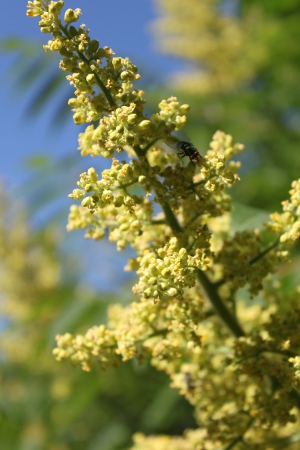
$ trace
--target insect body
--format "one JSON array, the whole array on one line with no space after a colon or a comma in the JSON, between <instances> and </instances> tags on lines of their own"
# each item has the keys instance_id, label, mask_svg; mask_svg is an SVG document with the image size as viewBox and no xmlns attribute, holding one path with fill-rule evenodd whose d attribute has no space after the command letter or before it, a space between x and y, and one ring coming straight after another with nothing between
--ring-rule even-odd
<instances>
[{"instance_id":1,"label":"insect body","mask_svg":"<svg viewBox=\"0 0 300 450\"><path fill-rule=\"evenodd\" d=\"M171 142L167 142L168 145L178 151L177 156L181 159L185 157L186 156L192 161L196 161L200 158L202 158L200 154L193 144L191 142L187 136L182 132L180 132L178 136L174 137L178 139Z\"/></svg>"},{"instance_id":2,"label":"insect body","mask_svg":"<svg viewBox=\"0 0 300 450\"><path fill-rule=\"evenodd\" d=\"M198 160L201 156L198 151L194 146L192 143L185 141L180 141L176 143L176 147L178 151L177 156L181 159L186 156L188 156L191 161L194 160Z\"/></svg>"}]
</instances>

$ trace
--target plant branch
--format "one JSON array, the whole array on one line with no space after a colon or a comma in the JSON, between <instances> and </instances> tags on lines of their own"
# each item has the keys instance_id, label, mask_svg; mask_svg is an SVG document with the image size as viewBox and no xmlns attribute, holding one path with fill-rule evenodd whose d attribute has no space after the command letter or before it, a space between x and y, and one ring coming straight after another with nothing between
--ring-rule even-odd
<instances>
[{"instance_id":1,"label":"plant branch","mask_svg":"<svg viewBox=\"0 0 300 450\"><path fill-rule=\"evenodd\" d=\"M227 307L222 300L215 285L209 280L203 271L198 270L198 279L202 288L202 290L208 302L211 304L221 320L225 325L230 332L236 337L240 337L245 335L245 332L239 324L234 316ZM166 220L173 232L178 233L182 233L183 231L180 225L176 216L169 205L156 193L157 197L161 200L160 204L165 214ZM139 146L135 146L134 149L136 153L139 158L143 158L147 161L146 157L144 155L143 150Z\"/></svg>"},{"instance_id":2,"label":"plant branch","mask_svg":"<svg viewBox=\"0 0 300 450\"><path fill-rule=\"evenodd\" d=\"M98 85L101 90L105 96L110 106L111 107L115 107L116 105L114 100L110 92L105 86L99 77L97 73L93 72L94 75ZM60 22L56 22L59 28L64 34L67 38L71 40L73 38L72 37L68 31L67 27L64 27ZM88 65L89 65L90 61L85 57L83 53L77 50L76 51L76 52L80 59Z\"/></svg>"}]
</instances>

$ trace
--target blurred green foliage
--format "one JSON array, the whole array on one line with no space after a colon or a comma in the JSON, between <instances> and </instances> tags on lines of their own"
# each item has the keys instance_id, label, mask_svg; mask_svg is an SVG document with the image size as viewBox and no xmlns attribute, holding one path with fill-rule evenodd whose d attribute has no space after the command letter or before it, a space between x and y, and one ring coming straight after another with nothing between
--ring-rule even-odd
<instances>
[{"instance_id":1,"label":"blurred green foliage","mask_svg":"<svg viewBox=\"0 0 300 450\"><path fill-rule=\"evenodd\" d=\"M9 204L8 198L2 193L1 203L0 234L1 249L0 260L1 311L2 323L0 339L1 367L0 433L1 437L1 449L51 449L59 450L72 449L76 450L101 448L107 450L127 448L130 444L132 434L137 431L179 434L187 427L194 426L191 406L170 387L166 375L155 370L147 365L140 366L132 363L123 364L117 369L111 369L106 372L95 370L90 373L84 373L70 366L58 364L52 356L55 334L67 330L71 331L85 330L95 323L105 322L107 305L121 300L127 302L130 296L125 287L117 298L110 293L90 292L80 284L80 276L69 256L61 253L54 226L41 230L29 228L25 215L17 207L17 211L3 206Z\"/></svg>"}]
</instances>

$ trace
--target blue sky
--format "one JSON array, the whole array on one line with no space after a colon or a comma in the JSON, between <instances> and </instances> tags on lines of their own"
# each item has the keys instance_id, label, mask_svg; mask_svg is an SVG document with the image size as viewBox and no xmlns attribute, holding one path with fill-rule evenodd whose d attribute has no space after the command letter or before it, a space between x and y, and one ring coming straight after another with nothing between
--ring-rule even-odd
<instances>
[{"instance_id":1,"label":"blue sky","mask_svg":"<svg viewBox=\"0 0 300 450\"><path fill-rule=\"evenodd\" d=\"M103 241L99 244L85 240L83 230L68 234L65 229L69 208L71 201L66 197L76 186L79 173L94 165L100 173L103 162L98 159L81 158L76 149L79 129L73 124L71 111L64 127L60 129L52 129L50 125L51 105L32 119L26 118L26 110L33 91L19 92L15 83L18 74L13 74L9 71L17 55L0 54L1 61L0 68L0 95L2 108L1 121L1 136L2 150L0 154L0 175L7 191L17 193L18 200L26 200L33 204L45 187L38 176L34 178L25 166L29 156L40 154L47 155L54 161L60 157L75 154L78 159L80 169L66 171L63 180L54 176L51 182L56 184L56 189L60 190L61 201L59 207L63 215L61 229L62 238L69 245L80 246L81 258L84 253L86 257L82 263L87 273L86 282L92 281L104 288L111 286L121 274L122 268L126 263L126 256L115 253L115 245ZM154 37L151 33L151 23L157 15L154 2L150 0L84 0L65 0L65 8L81 8L83 13L80 22L86 24L91 31L91 36L99 40L102 46L109 45L117 55L127 56L141 68L139 72L143 78L143 68L148 69L144 77L149 77L149 68L154 75L157 71L165 77L182 64L173 58L160 54L155 47ZM0 38L17 37L23 40L37 40L41 43L39 51L43 53L42 45L49 39L49 35L43 35L38 28L38 18L27 18L26 13L27 0L19 2L5 2L1 5L2 21ZM47 217L53 214L53 206L41 205L34 211L34 220L39 224L47 222ZM27 179L32 180L29 187L22 183ZM120 258L121 263L116 264L116 258ZM51 174L50 168L49 182Z\"/></svg>"}]
</instances>

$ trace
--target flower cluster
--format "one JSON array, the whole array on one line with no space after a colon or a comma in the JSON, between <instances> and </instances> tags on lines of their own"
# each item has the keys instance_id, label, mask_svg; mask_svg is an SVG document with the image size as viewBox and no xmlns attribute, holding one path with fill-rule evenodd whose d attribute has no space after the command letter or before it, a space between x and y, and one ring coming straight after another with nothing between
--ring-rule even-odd
<instances>
[{"instance_id":1,"label":"flower cluster","mask_svg":"<svg viewBox=\"0 0 300 450\"><path fill-rule=\"evenodd\" d=\"M153 248L144 252L143 256L138 258L139 268L138 273L140 277L139 283L133 288L134 292L142 295L147 298L154 298L155 300L166 296L170 297L183 298L184 288L190 288L195 286L197 273L196 268L202 270L206 270L210 263L209 255L203 250L199 249L195 256L190 256L185 248L180 246L177 238L173 237L163 248Z\"/></svg>"},{"instance_id":2,"label":"flower cluster","mask_svg":"<svg viewBox=\"0 0 300 450\"><path fill-rule=\"evenodd\" d=\"M278 263L278 259L274 250L269 252L264 257L260 257L264 249L261 236L257 229L252 232L249 231L237 232L231 237L224 239L223 247L215 258L215 262L221 265L222 269L222 280L230 286L230 290L234 291L246 285L249 285L249 291L254 297L262 288L262 280L269 274L275 272Z\"/></svg>"},{"instance_id":3,"label":"flower cluster","mask_svg":"<svg viewBox=\"0 0 300 450\"><path fill-rule=\"evenodd\" d=\"M199 318L203 316L203 302L199 296L194 299L186 298L183 302L175 301L156 304L151 300L142 298L140 302L135 302L125 308L119 305L113 305L108 312L108 326L93 326L84 336L78 335L74 337L69 333L57 337L58 346L54 351L55 358L60 361L67 359L71 360L73 364L80 364L85 372L90 370L95 359L103 369L119 364L118 354L124 362L135 357L140 361L152 354L153 363L163 370L174 371L174 356L178 359L179 366L182 354L187 354L192 351L197 353L201 342L200 331L197 331Z\"/></svg>"},{"instance_id":4,"label":"flower cluster","mask_svg":"<svg viewBox=\"0 0 300 450\"><path fill-rule=\"evenodd\" d=\"M286 246L293 246L297 240L300 236L300 179L293 181L292 185L292 189L289 191L290 195L290 201L287 200L282 202L283 207L283 211L282 215L277 212L274 213L270 216L272 221L266 225L268 229L270 229L275 233L280 236L280 242Z\"/></svg>"},{"instance_id":5,"label":"flower cluster","mask_svg":"<svg viewBox=\"0 0 300 450\"><path fill-rule=\"evenodd\" d=\"M114 305L109 312L108 325L93 326L85 335L73 336L69 333L57 337L57 347L54 351L57 360L69 360L89 371L95 359L103 369L135 357L140 362L147 357L158 370L163 370L172 378L172 383L195 407L196 421L202 427L181 439L153 440L156 449L162 444L171 448L218 448L226 444L229 449L237 438L256 448L256 443L271 438L266 430L274 425L284 425L295 420L294 408L299 406L297 385L299 374L298 347L299 336L291 337L288 330L297 328L298 314L294 314L281 320L279 312L273 316L266 305L269 316L260 333L251 329L251 307L237 305L235 292L248 283L251 295L256 295L262 288L262 281L275 271L278 264L287 254L287 248L299 238L300 181L292 183L291 200L283 203L284 214L273 214L271 223L265 226L279 237L272 244L265 243L264 235L255 230L231 234L228 225L231 200L225 190L239 180L237 173L240 163L230 160L244 148L241 144L234 144L231 136L219 131L215 134L206 155L200 148L201 157L181 166L167 145L178 138L171 134L184 126L188 105L179 103L174 96L160 102L158 111L149 118L144 112L143 92L135 89L132 83L139 78L136 67L126 58L115 57L108 47L100 48L98 41L91 40L84 24L77 28L70 24L78 20L81 11L68 9L62 22L59 16L64 2L29 1L29 16L41 16L40 26L42 31L53 35L45 50L59 51L63 58L59 67L72 74L67 77L75 89L75 97L68 102L74 109L74 122L80 124L93 121L79 137L81 155L110 157L126 149L127 161L112 160L111 168L103 171L100 177L94 167L79 176L78 187L70 196L82 204L71 208L68 229L85 228L87 237L101 239L108 233L110 240L116 242L119 251L130 245L135 249L136 257L129 260L126 270L136 270L139 278L133 289L139 300L125 307ZM134 448L152 448L152 443L139 436ZM238 324L243 317L245 329Z\"/></svg>"},{"instance_id":6,"label":"flower cluster","mask_svg":"<svg viewBox=\"0 0 300 450\"><path fill-rule=\"evenodd\" d=\"M104 171L100 180L94 168L90 168L87 173L83 173L77 183L80 189L75 189L70 197L81 201L82 208L73 206L70 213L68 229L87 228L87 236L97 239L104 236L106 227L110 229L110 240L118 242L119 249L130 243L138 250L140 242L164 242L161 234L163 221L162 216L152 217L153 213L152 203L149 198L154 195L154 201L161 204L162 208L166 204L170 205L171 209L177 212L184 226L185 242L199 252L199 248L208 246L209 235L204 232L204 226L208 218L222 215L231 208L230 197L224 193L225 184L229 186L239 179L235 173L238 163L232 163L230 169L225 165L226 160L244 147L238 144L233 145L231 136L217 132L211 144L211 160L208 156L203 162L199 173L195 174L197 166L191 162L184 171L178 164L174 167L168 165L164 170L157 166L150 166L146 159L133 160L129 163L113 160L111 168ZM145 197L135 195L137 184L145 191ZM153 151L151 147L148 152L150 156Z\"/></svg>"},{"instance_id":7,"label":"flower cluster","mask_svg":"<svg viewBox=\"0 0 300 450\"><path fill-rule=\"evenodd\" d=\"M157 223L153 217L153 206L147 195L141 196L131 193L130 189L136 190L138 181L147 194L150 181L154 176L155 172L147 165L141 161L134 160L129 163L118 161L114 158L111 168L103 171L100 181L94 168L90 168L87 172L81 175L78 185L81 189L75 189L69 197L81 200L81 207L72 206L69 218L68 229L87 228L87 237L98 239L104 236L105 230L109 229L109 239L117 244L118 250L122 249L129 243L135 248L140 251L150 242L163 240L161 223Z\"/></svg>"},{"instance_id":8,"label":"flower cluster","mask_svg":"<svg viewBox=\"0 0 300 450\"><path fill-rule=\"evenodd\" d=\"M235 341L234 348L234 356L232 363L237 373L249 377L257 384L254 401L264 409L253 409L252 416L258 419L266 427L270 427L277 423L285 426L289 422L296 422L296 409L300 404L300 397L294 390L298 391L299 381L298 355L299 343L299 310L289 308L285 310L281 309L274 313L270 314L267 320L261 323L260 333L254 331L246 337L242 337ZM266 379L267 375L276 384L277 390L272 394L266 394L264 387L259 384L261 380Z\"/></svg>"},{"instance_id":9,"label":"flower cluster","mask_svg":"<svg viewBox=\"0 0 300 450\"><path fill-rule=\"evenodd\" d=\"M188 110L188 105L181 105L174 96L158 104L160 111L152 115L150 119L142 114L142 110L138 103L132 100L130 103L120 105L108 115L101 118L98 126L90 125L86 128L85 132L79 135L79 146L82 156L88 155L97 156L101 155L107 158L111 157L115 151L121 152L125 147L131 156L130 148L141 147L143 155L158 139L166 139L174 129L178 129L182 127L186 120L185 114ZM119 105L119 99L116 99L116 105Z\"/></svg>"},{"instance_id":10,"label":"flower cluster","mask_svg":"<svg viewBox=\"0 0 300 450\"><path fill-rule=\"evenodd\" d=\"M115 345L116 343L113 334L102 325L101 326L92 328L87 332L85 336L76 336L74 339L71 334L67 333L62 336L56 336L60 347L54 350L54 354L57 360L60 361L66 359L70 359L74 364L81 363L82 369L89 372L93 357L97 357L100 367L104 369L108 367L108 365L113 366L118 365L118 362L115 350Z\"/></svg>"}]
</instances>

